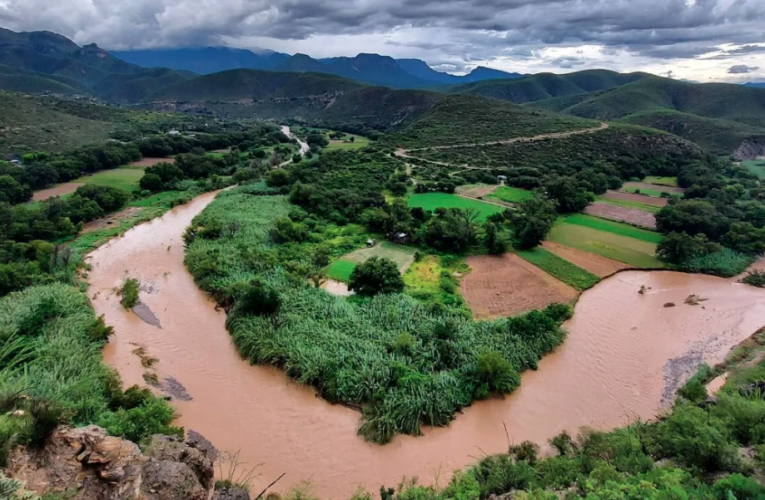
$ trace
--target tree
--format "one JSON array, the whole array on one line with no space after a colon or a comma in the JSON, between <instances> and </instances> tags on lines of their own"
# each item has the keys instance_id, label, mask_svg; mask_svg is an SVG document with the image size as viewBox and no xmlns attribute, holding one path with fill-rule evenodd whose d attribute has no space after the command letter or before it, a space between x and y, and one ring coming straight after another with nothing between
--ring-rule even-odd
<instances>
[{"instance_id":1,"label":"tree","mask_svg":"<svg viewBox=\"0 0 765 500\"><path fill-rule=\"evenodd\" d=\"M544 240L551 229L555 221L557 216L555 208L555 203L551 200L541 195L537 195L530 199L526 200L521 203L520 209L509 214L514 228L514 239L517 247L523 249L528 249L533 248L538 245Z\"/></svg>"},{"instance_id":2,"label":"tree","mask_svg":"<svg viewBox=\"0 0 765 500\"><path fill-rule=\"evenodd\" d=\"M355 268L351 275L348 289L362 296L372 296L381 293L397 293L402 291L404 287L404 283L396 263L388 259L374 256L369 259Z\"/></svg>"},{"instance_id":3,"label":"tree","mask_svg":"<svg viewBox=\"0 0 765 500\"><path fill-rule=\"evenodd\" d=\"M690 236L684 232L672 232L663 238L657 247L656 253L659 258L667 262L674 264L681 264L689 260L721 250L721 246L709 241L707 237L703 234L698 234L695 236Z\"/></svg>"},{"instance_id":4,"label":"tree","mask_svg":"<svg viewBox=\"0 0 765 500\"><path fill-rule=\"evenodd\" d=\"M438 250L447 250L457 253L463 252L476 243L476 222L478 218L477 211L470 209L464 209L452 208L448 209L437 209L434 216L425 225L424 237L427 244Z\"/></svg>"},{"instance_id":5,"label":"tree","mask_svg":"<svg viewBox=\"0 0 765 500\"><path fill-rule=\"evenodd\" d=\"M260 278L257 278L250 281L246 288L239 295L236 305L238 311L259 316L273 314L277 312L281 304L281 300L278 293L275 289Z\"/></svg>"},{"instance_id":6,"label":"tree","mask_svg":"<svg viewBox=\"0 0 765 500\"><path fill-rule=\"evenodd\" d=\"M656 216L657 229L664 234L668 234L672 232L683 233L693 236L703 234L714 241L718 241L728 230L730 224L727 218L720 214L714 205L706 201L696 200L684 200L672 205L665 206Z\"/></svg>"},{"instance_id":7,"label":"tree","mask_svg":"<svg viewBox=\"0 0 765 500\"><path fill-rule=\"evenodd\" d=\"M292 160L293 163L297 163L296 164L301 162L303 158L301 154L298 153L298 154L293 155Z\"/></svg>"},{"instance_id":8,"label":"tree","mask_svg":"<svg viewBox=\"0 0 765 500\"><path fill-rule=\"evenodd\" d=\"M273 187L280 187L289 185L290 180L289 173L282 169L276 169L269 172L266 177L266 182L268 186Z\"/></svg>"},{"instance_id":9,"label":"tree","mask_svg":"<svg viewBox=\"0 0 765 500\"><path fill-rule=\"evenodd\" d=\"M32 195L31 191L28 187L22 185L12 177L9 175L2 175L0 178L0 202L6 202L12 204L16 204L24 202L30 199Z\"/></svg>"},{"instance_id":10,"label":"tree","mask_svg":"<svg viewBox=\"0 0 765 500\"><path fill-rule=\"evenodd\" d=\"M146 173L141 179L139 183L141 189L147 190L153 192L157 192L161 191L165 189L165 185L162 180L158 175L150 173Z\"/></svg>"},{"instance_id":11,"label":"tree","mask_svg":"<svg viewBox=\"0 0 765 500\"><path fill-rule=\"evenodd\" d=\"M586 189L579 187L576 178L572 177L558 177L547 182L544 186L548 196L557 203L558 210L563 213L571 213L583 211L588 205L594 201L594 195L586 191Z\"/></svg>"},{"instance_id":12,"label":"tree","mask_svg":"<svg viewBox=\"0 0 765 500\"><path fill-rule=\"evenodd\" d=\"M485 242L489 253L496 255L504 254L507 250L508 246L506 241L505 241L497 224L488 221L485 225L485 229L486 237Z\"/></svg>"}]
</instances>

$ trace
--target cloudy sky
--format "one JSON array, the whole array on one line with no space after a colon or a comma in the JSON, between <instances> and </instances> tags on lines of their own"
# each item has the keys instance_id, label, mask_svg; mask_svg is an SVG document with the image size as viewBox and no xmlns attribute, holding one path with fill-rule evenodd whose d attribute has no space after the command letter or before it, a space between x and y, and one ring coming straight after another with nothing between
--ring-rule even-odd
<instances>
[{"instance_id":1,"label":"cloudy sky","mask_svg":"<svg viewBox=\"0 0 765 500\"><path fill-rule=\"evenodd\" d=\"M227 45L246 48L261 47L290 53L301 52L316 57L323 57L373 52L399 57L419 57L441 70L461 73L479 65L526 73L546 71L567 72L592 68L604 68L622 71L638 70L698 81L765 81L765 0L0 0L0 26L15 30L47 30L59 32L82 44L93 42L110 49L213 45Z\"/></svg>"}]
</instances>

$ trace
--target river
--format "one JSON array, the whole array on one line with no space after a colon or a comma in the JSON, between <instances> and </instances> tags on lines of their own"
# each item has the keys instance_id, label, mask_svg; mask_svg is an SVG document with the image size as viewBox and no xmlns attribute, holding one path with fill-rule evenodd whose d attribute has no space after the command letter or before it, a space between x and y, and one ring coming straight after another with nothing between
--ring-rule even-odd
<instances>
[{"instance_id":1,"label":"river","mask_svg":"<svg viewBox=\"0 0 765 500\"><path fill-rule=\"evenodd\" d=\"M607 279L582 295L573 317L565 326L570 335L558 350L541 361L537 372L525 372L521 388L509 397L477 403L459 415L449 428L427 429L422 437L399 436L385 447L368 443L356 435L359 413L341 406L333 406L317 398L311 389L294 384L276 369L253 366L239 358L224 324L226 315L195 285L183 264L182 232L215 197L209 192L155 220L138 226L93 252L88 259L92 266L89 291L95 309L116 331L104 352L105 361L119 370L126 384L143 384L144 367L133 351L140 347L160 361L153 367L160 380L169 375L185 386L193 401L173 401L180 414L178 424L202 433L224 452L240 452L240 459L251 467L262 463L252 485L255 492L283 473L287 473L274 489L282 492L304 481L310 481L314 492L322 498L348 499L360 484L375 492L382 484L395 487L404 476L419 476L422 482L445 484L452 470L469 464L485 454L506 451L508 445L528 439L542 444L563 429L575 434L583 425L607 430L639 418L650 419L670 400L673 388L704 359L711 364L723 360L727 352L765 324L765 291L713 277L666 272L626 271ZM141 300L153 311L162 327L151 326L121 307L115 291L126 277L138 277L142 284ZM695 306L683 304L690 293L708 299Z\"/></svg>"},{"instance_id":2,"label":"river","mask_svg":"<svg viewBox=\"0 0 765 500\"><path fill-rule=\"evenodd\" d=\"M306 143L302 141L296 136L292 133L289 126L282 126L281 129L284 134L291 139L295 139L300 147L300 154L304 156L310 150L310 146Z\"/></svg>"}]
</instances>

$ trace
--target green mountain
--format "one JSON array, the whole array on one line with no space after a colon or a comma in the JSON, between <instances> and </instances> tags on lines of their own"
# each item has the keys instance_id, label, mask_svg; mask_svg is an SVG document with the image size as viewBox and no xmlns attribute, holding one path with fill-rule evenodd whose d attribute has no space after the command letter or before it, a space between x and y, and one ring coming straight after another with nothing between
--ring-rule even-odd
<instances>
[{"instance_id":1,"label":"green mountain","mask_svg":"<svg viewBox=\"0 0 765 500\"><path fill-rule=\"evenodd\" d=\"M589 70L569 74L559 75L548 73L544 73L511 80L492 80L451 87L447 92L454 93L466 93L506 100L520 104L538 101L551 98L581 95L596 91L606 90L640 80L650 76L644 73L637 73L623 74L605 70Z\"/></svg>"},{"instance_id":2,"label":"green mountain","mask_svg":"<svg viewBox=\"0 0 765 500\"><path fill-rule=\"evenodd\" d=\"M51 32L17 33L0 27L0 89L32 93L89 94L116 102L129 102L168 85L188 79L190 75L170 70L145 69L120 60L94 44L81 47L65 37Z\"/></svg>"}]
</instances>

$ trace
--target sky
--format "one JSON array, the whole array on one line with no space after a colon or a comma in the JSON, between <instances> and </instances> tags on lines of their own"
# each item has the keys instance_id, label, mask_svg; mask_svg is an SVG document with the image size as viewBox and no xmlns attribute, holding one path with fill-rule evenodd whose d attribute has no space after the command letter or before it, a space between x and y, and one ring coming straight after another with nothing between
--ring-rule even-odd
<instances>
[{"instance_id":1,"label":"sky","mask_svg":"<svg viewBox=\"0 0 765 500\"><path fill-rule=\"evenodd\" d=\"M353 56L361 52L374 52L398 58L421 58L439 70L462 74L479 65L520 73L554 72L559 73L598 68L620 71L641 71L700 82L721 81L736 83L765 80L765 0L0 0L0 26L17 31L48 30L63 34L81 44L92 43L110 49L224 45L248 49L262 48L291 53L303 52L314 57Z\"/></svg>"}]
</instances>

